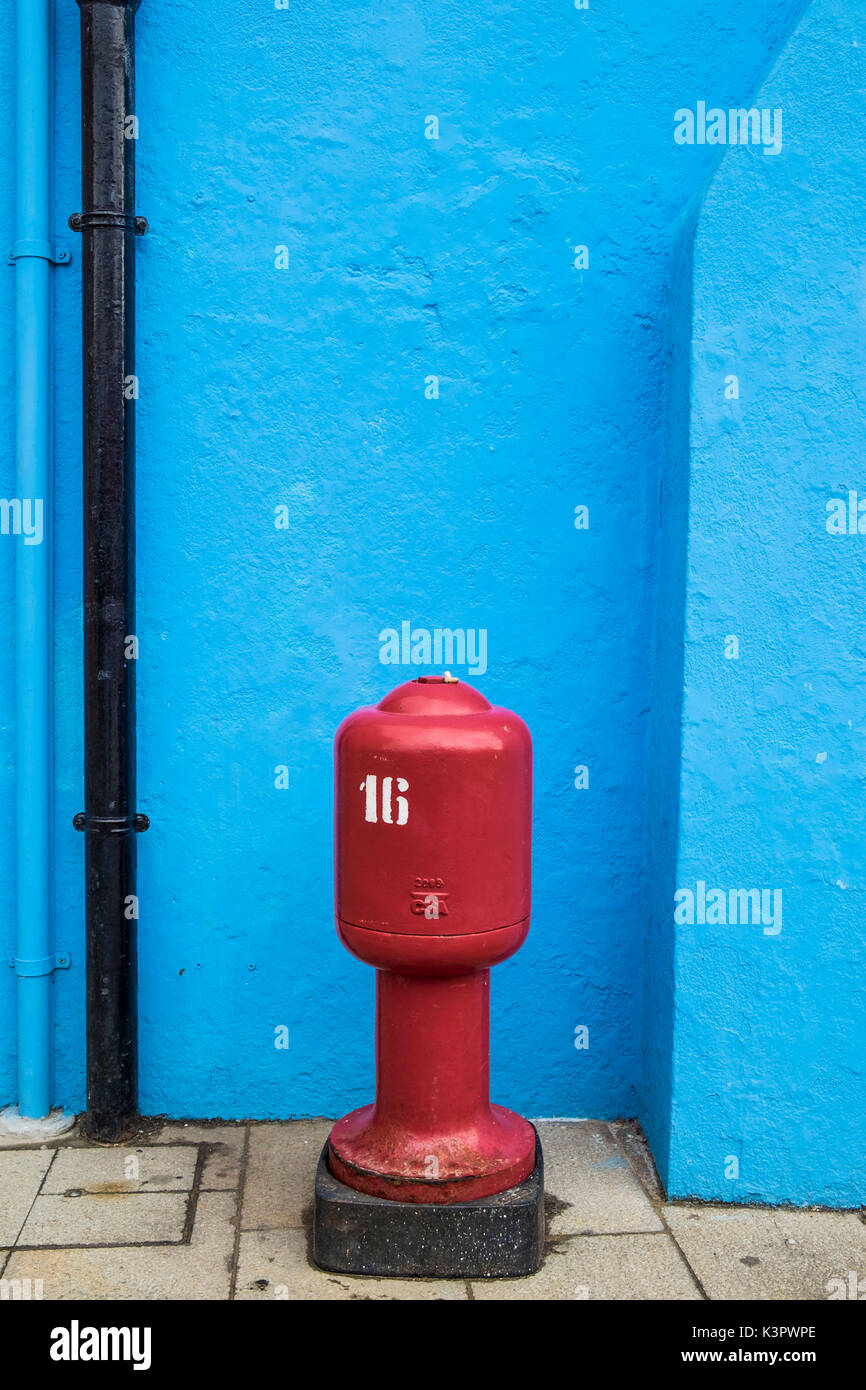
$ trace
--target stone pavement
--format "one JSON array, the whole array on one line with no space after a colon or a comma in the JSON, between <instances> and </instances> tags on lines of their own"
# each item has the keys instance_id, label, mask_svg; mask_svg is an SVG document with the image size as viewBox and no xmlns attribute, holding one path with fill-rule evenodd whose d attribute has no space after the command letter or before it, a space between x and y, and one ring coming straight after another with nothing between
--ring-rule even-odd
<instances>
[{"instance_id":1,"label":"stone pavement","mask_svg":"<svg viewBox=\"0 0 866 1390\"><path fill-rule=\"evenodd\" d=\"M321 1272L310 1261L310 1219L315 1165L331 1122L308 1120L282 1123L192 1123L148 1121L128 1146L97 1146L73 1134L39 1147L0 1136L0 1298L71 1299L291 1300L566 1299L638 1300L827 1299L829 1289L866 1287L866 1227L862 1213L666 1203L638 1128L630 1123L540 1121L538 1125L545 1153L548 1235L543 1268L529 1279L480 1281L381 1280Z\"/></svg>"}]
</instances>

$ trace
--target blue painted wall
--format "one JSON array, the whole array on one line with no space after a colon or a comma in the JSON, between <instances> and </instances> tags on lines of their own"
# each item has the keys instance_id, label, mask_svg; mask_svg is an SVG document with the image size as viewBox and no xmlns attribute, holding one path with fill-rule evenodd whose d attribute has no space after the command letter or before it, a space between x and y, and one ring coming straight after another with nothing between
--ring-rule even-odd
<instances>
[{"instance_id":1,"label":"blue painted wall","mask_svg":"<svg viewBox=\"0 0 866 1390\"><path fill-rule=\"evenodd\" d=\"M556 0L477 7L462 1L274 6L273 0L144 0L138 16L139 207L153 230L139 245L139 799L153 826L139 841L142 1110L228 1117L341 1113L370 1095L373 974L339 947L331 920L331 735L344 713L425 668L382 665L379 633L402 625L485 630L487 670L468 679L527 718L536 748L535 908L528 945L494 975L493 1051L495 1096L535 1115L644 1115L664 1155L673 1094L678 1125L690 1104L671 1079L675 966L668 901L689 790L679 779L677 724L682 684L688 416L689 221L723 151L674 144L674 111L704 97L725 107L751 101L802 8L801 0L673 0L664 6ZM57 935L75 962L57 981L58 1101L83 1106L82 844L70 825L81 799L79 264L57 280ZM78 205L77 6L57 0L57 225ZM12 953L11 794L14 714L8 649L0 654L0 946ZM2 489L11 489L11 269L0 280ZM11 972L0 980L0 1098L14 1098ZM11 131L0 125L0 225L11 229ZM0 537L0 604L11 615L12 541ZM9 26L0 31L0 83L12 80ZM803 177L784 162L746 149L731 153ZM680 519L660 536L659 519L669 502ZM279 1024L290 1028L289 1051L272 1046ZM589 508L589 530L575 530L575 507ZM573 1047L579 1024L589 1026L589 1049ZM589 768L589 788L575 789L575 766ZM589 268L575 269L575 246L588 247ZM275 789L278 766L289 767L289 789Z\"/></svg>"},{"instance_id":2,"label":"blue painted wall","mask_svg":"<svg viewBox=\"0 0 866 1390\"><path fill-rule=\"evenodd\" d=\"M779 156L729 149L707 193L695 233L691 291L690 453L677 889L758 888L779 892L760 921L705 920L672 925L673 895L666 906L674 963L669 1154L665 1174L673 1195L858 1206L866 1189L866 1039L862 989L866 944L863 922L863 800L866 535L828 532L852 489L866 497L866 360L863 353L866 238L866 12L841 0L815 0L753 103L760 109L784 110L785 136Z\"/></svg>"}]
</instances>

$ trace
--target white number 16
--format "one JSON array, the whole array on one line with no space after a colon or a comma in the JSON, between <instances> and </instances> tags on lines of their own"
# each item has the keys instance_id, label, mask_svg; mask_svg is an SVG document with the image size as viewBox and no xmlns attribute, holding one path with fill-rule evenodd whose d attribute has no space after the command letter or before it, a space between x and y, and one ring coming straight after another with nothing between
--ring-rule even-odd
<instances>
[{"instance_id":1,"label":"white number 16","mask_svg":"<svg viewBox=\"0 0 866 1390\"><path fill-rule=\"evenodd\" d=\"M395 823L393 816L392 787L396 779L398 793L407 792L409 784L405 778L387 776L382 778L381 787L381 820L388 824L406 825L408 819L409 809L407 797L400 795L396 797L397 814ZM365 821L375 823L378 819L378 777L374 774L368 774L359 787L365 794Z\"/></svg>"}]
</instances>

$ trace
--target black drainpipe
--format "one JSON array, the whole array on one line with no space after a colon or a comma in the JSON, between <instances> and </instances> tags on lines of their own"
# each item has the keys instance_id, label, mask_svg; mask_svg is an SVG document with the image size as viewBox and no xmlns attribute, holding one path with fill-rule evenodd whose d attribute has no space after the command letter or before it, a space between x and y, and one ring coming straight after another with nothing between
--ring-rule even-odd
<instances>
[{"instance_id":1,"label":"black drainpipe","mask_svg":"<svg viewBox=\"0 0 866 1390\"><path fill-rule=\"evenodd\" d=\"M81 14L82 119L82 212L69 218L70 227L83 233L84 447L84 611L85 811L75 817L75 827L85 832L86 883L87 1097L86 1133L108 1143L125 1137L137 1112L137 941L136 832L147 827L147 817L136 815L135 620L135 550L134 343L135 238L148 227L134 212L134 61L134 15L141 0L78 0Z\"/></svg>"}]
</instances>

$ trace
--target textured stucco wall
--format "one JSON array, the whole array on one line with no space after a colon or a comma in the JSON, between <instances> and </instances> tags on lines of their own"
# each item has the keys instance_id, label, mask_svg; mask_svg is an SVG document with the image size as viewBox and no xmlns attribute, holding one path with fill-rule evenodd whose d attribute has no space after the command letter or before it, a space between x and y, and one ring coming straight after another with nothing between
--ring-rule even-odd
<instances>
[{"instance_id":1,"label":"textured stucco wall","mask_svg":"<svg viewBox=\"0 0 866 1390\"><path fill-rule=\"evenodd\" d=\"M497 1097L535 1114L616 1116L639 1108L641 1008L647 1007L646 1059L663 1055L665 1009L641 985L670 945L662 931L644 941L658 865L671 864L670 837L653 821L657 786L677 787L669 762L657 773L647 710L659 696L659 741L668 759L680 683L658 670L654 615L662 461L670 444L671 299L685 213L719 161L719 149L674 145L673 112L702 94L726 107L750 99L801 6L794 0L591 4L387 3L274 7L272 0L145 0L138 15L139 206L153 230L139 245L139 799L153 826L140 840L142 1109L227 1116L338 1113L368 1096L371 1083L372 973L341 950L331 924L330 739L342 715L420 669L382 666L378 633L398 625L485 629L488 670L475 683L528 719L536 749L535 905L530 941L494 978L493 1075ZM58 1101L83 1105L82 843L70 824L81 794L79 264L57 273L56 645L57 685L57 937L75 962L57 981ZM57 0L57 229L78 205L77 6ZM11 788L14 722L9 647L0 650L0 946L12 952ZM12 975L0 975L0 1099L14 1096ZM0 384L3 490L11 489L11 356L4 314ZM11 130L0 125L0 221L11 239ZM0 605L11 615L12 545L0 541ZM0 27L0 81L11 81L11 26ZM652 1073L659 1136L667 1084ZM273 1029L289 1026L290 1050L273 1049ZM574 246L589 247L589 269L574 269ZM575 506L589 507L589 530L574 529ZM589 1026L590 1048L574 1049L577 1024ZM574 789L575 765L589 767L589 788ZM289 789L274 789L275 767L289 766ZM439 140L424 139L427 116L439 117ZM12 293L11 269L0 280L4 311ZM424 397L430 375L440 377L438 400ZM275 247L288 248L288 269L275 268ZM273 525L278 506L288 506L288 529Z\"/></svg>"},{"instance_id":2,"label":"textured stucco wall","mask_svg":"<svg viewBox=\"0 0 866 1390\"><path fill-rule=\"evenodd\" d=\"M728 150L704 202L694 242L691 431L684 653L685 657L677 887L778 889L781 907L769 922L676 924L669 1188L674 1195L839 1205L862 1204L866 1182L866 1024L861 983L866 962L863 845L866 535L828 534L828 501L866 493L866 359L864 351L866 236L866 10L839 0L814 0L753 104L784 111L784 146L777 156L740 148ZM726 398L725 381L737 376L740 396Z\"/></svg>"}]
</instances>

